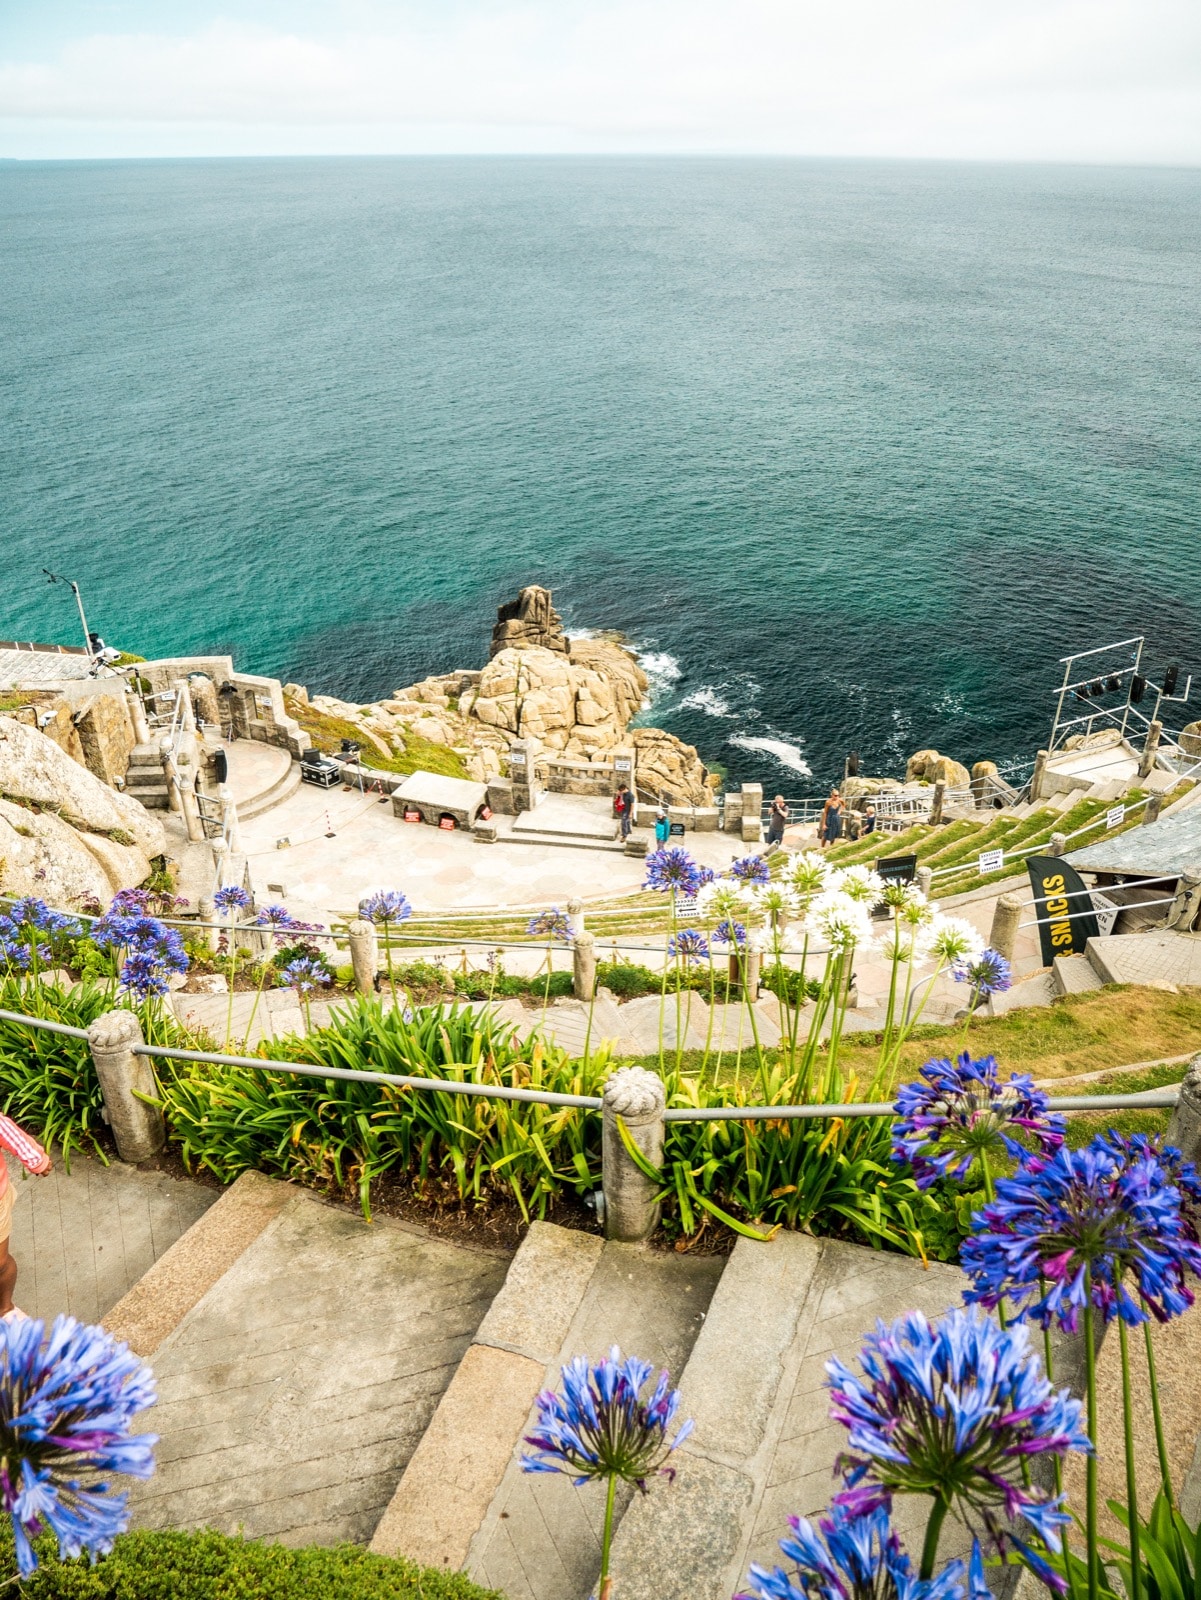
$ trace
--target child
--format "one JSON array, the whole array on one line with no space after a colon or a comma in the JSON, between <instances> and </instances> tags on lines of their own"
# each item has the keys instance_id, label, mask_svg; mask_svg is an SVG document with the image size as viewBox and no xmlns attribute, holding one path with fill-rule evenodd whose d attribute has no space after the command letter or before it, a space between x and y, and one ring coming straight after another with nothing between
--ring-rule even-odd
<instances>
[{"instance_id":1,"label":"child","mask_svg":"<svg viewBox=\"0 0 1201 1600\"><path fill-rule=\"evenodd\" d=\"M4 1162L0 1158L0 1320L10 1322L22 1319L27 1315L13 1304L13 1293L17 1277L17 1266L9 1250L15 1194ZM0 1114L0 1147L12 1153L30 1173L45 1177L51 1170L52 1164L45 1150L8 1117Z\"/></svg>"},{"instance_id":2,"label":"child","mask_svg":"<svg viewBox=\"0 0 1201 1600\"><path fill-rule=\"evenodd\" d=\"M662 849L668 844L670 837L670 822L668 814L663 806L659 806L656 811L656 815L654 828L657 846Z\"/></svg>"}]
</instances>

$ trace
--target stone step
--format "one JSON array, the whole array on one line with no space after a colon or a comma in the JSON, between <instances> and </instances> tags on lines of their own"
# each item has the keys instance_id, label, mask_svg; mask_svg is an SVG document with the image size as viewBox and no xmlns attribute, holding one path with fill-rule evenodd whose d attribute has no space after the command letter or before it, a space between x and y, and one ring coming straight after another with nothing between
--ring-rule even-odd
<instances>
[{"instance_id":1,"label":"stone step","mask_svg":"<svg viewBox=\"0 0 1201 1600\"><path fill-rule=\"evenodd\" d=\"M132 1490L131 1511L135 1527L213 1528L291 1543L367 1542L504 1277L509 1259L502 1253L453 1245L381 1216L373 1222L260 1174L245 1174L109 1313L105 1324L152 1360L160 1398L145 1422L160 1438L155 1476Z\"/></svg>"},{"instance_id":2,"label":"stone step","mask_svg":"<svg viewBox=\"0 0 1201 1600\"><path fill-rule=\"evenodd\" d=\"M781 1232L768 1244L739 1238L709 1305L705 1323L682 1374L680 1417L694 1420L694 1433L673 1456L674 1483L660 1479L631 1505L618 1529L613 1558L614 1592L624 1600L724 1600L743 1589L749 1562L778 1565L777 1541L788 1532L788 1516L817 1517L830 1504L834 1461L845 1445L845 1430L829 1419L824 1363L836 1354L854 1369L864 1332L915 1307L935 1317L958 1302L965 1282L958 1268L933 1262L925 1271L917 1260L799 1234ZM918 1497L901 1496L893 1522L911 1550L916 1549L925 1507ZM968 1552L967 1532L947 1525L939 1558Z\"/></svg>"},{"instance_id":3,"label":"stone step","mask_svg":"<svg viewBox=\"0 0 1201 1600\"><path fill-rule=\"evenodd\" d=\"M1103 980L1085 953L1071 956L1058 956L1054 959L1052 973L1056 990L1059 995L1079 994L1100 990L1103 986Z\"/></svg>"},{"instance_id":4,"label":"stone step","mask_svg":"<svg viewBox=\"0 0 1201 1600\"><path fill-rule=\"evenodd\" d=\"M241 821L247 821L263 814L291 797L300 787L302 780L301 767L299 761L292 761L281 775L263 792L238 802L238 816Z\"/></svg>"},{"instance_id":5,"label":"stone step","mask_svg":"<svg viewBox=\"0 0 1201 1600\"><path fill-rule=\"evenodd\" d=\"M538 1391L558 1385L561 1365L580 1353L597 1360L614 1344L678 1375L685 1367L725 1264L722 1257L693 1256L601 1241L598 1236L535 1222L513 1261L506 1280L451 1381L376 1531L371 1547L379 1553L408 1556L435 1567L464 1568L475 1581L501 1590L511 1600L588 1600L598 1578L603 1495L579 1491L565 1476L523 1473L520 1460ZM632 1497L627 1489L619 1493L619 1515Z\"/></svg>"}]
</instances>

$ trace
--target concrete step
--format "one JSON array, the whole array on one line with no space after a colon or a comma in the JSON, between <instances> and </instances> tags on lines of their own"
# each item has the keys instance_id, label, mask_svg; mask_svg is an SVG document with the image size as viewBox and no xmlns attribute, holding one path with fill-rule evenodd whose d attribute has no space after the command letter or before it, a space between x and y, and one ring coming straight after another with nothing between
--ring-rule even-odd
<instances>
[{"instance_id":1,"label":"concrete step","mask_svg":"<svg viewBox=\"0 0 1201 1600\"><path fill-rule=\"evenodd\" d=\"M1054 984L1058 995L1079 994L1098 990L1103 987L1103 979L1085 954L1069 956L1057 956L1053 963L1052 974Z\"/></svg>"},{"instance_id":2,"label":"concrete step","mask_svg":"<svg viewBox=\"0 0 1201 1600\"><path fill-rule=\"evenodd\" d=\"M1113 934L1090 939L1086 948L1087 957L1102 982L1161 987L1167 985L1186 987L1201 985L1201 936L1165 930L1126 934Z\"/></svg>"},{"instance_id":3,"label":"concrete step","mask_svg":"<svg viewBox=\"0 0 1201 1600\"><path fill-rule=\"evenodd\" d=\"M238 803L238 818L244 822L261 815L291 797L300 787L302 780L301 767L299 761L291 761L284 772L264 791Z\"/></svg>"},{"instance_id":4,"label":"concrete step","mask_svg":"<svg viewBox=\"0 0 1201 1600\"><path fill-rule=\"evenodd\" d=\"M589 1600L599 1572L602 1499L576 1489L565 1476L523 1473L520 1458L539 1390L558 1385L561 1365L580 1353L597 1360L614 1344L678 1375L685 1368L724 1266L724 1258L661 1252L603 1241L597 1236L535 1222L513 1261L508 1276L448 1387L376 1531L371 1547L379 1553L408 1556L435 1567L464 1568L474 1580L515 1600ZM626 1489L619 1494L619 1512L624 1514L632 1496Z\"/></svg>"},{"instance_id":5,"label":"concrete step","mask_svg":"<svg viewBox=\"0 0 1201 1600\"><path fill-rule=\"evenodd\" d=\"M133 1489L130 1506L135 1527L216 1528L291 1543L367 1542L504 1277L509 1259L504 1254L452 1245L380 1216L373 1224L292 1186L248 1172L167 1252L105 1318L107 1327L153 1361L160 1399L145 1421L160 1436L155 1477Z\"/></svg>"}]
</instances>

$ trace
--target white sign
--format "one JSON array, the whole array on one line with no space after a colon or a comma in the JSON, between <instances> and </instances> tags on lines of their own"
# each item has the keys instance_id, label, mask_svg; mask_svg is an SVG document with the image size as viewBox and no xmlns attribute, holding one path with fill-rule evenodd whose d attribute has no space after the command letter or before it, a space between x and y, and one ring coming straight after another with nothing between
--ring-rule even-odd
<instances>
[{"instance_id":1,"label":"white sign","mask_svg":"<svg viewBox=\"0 0 1201 1600\"><path fill-rule=\"evenodd\" d=\"M1091 902L1097 916L1099 934L1104 937L1112 933L1113 927L1122 906L1097 890L1092 890L1090 896Z\"/></svg>"},{"instance_id":2,"label":"white sign","mask_svg":"<svg viewBox=\"0 0 1201 1600\"><path fill-rule=\"evenodd\" d=\"M1109 809L1106 815L1106 829L1112 829L1122 825L1125 819L1126 809L1123 803Z\"/></svg>"},{"instance_id":3,"label":"white sign","mask_svg":"<svg viewBox=\"0 0 1201 1600\"><path fill-rule=\"evenodd\" d=\"M694 920L698 914L698 904L695 896L681 896L676 899L676 912L678 920Z\"/></svg>"},{"instance_id":4,"label":"white sign","mask_svg":"<svg viewBox=\"0 0 1201 1600\"><path fill-rule=\"evenodd\" d=\"M998 870L1004 865L1005 853L1003 849L990 849L980 853L978 859L978 872L982 875L988 874Z\"/></svg>"},{"instance_id":5,"label":"white sign","mask_svg":"<svg viewBox=\"0 0 1201 1600\"><path fill-rule=\"evenodd\" d=\"M629 758L616 757L614 761L614 767L615 771L628 773L631 769L631 762Z\"/></svg>"}]
</instances>

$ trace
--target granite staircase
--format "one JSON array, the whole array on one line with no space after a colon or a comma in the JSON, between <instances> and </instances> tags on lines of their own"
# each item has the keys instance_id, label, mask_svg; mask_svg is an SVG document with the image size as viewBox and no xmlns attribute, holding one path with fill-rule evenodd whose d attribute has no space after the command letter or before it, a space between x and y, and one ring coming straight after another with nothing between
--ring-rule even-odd
<instances>
[{"instance_id":1,"label":"granite staircase","mask_svg":"<svg viewBox=\"0 0 1201 1600\"><path fill-rule=\"evenodd\" d=\"M162 766L162 758L158 747L152 744L139 744L131 750L129 766L125 778L125 793L141 802L146 808L154 810L170 810L169 788Z\"/></svg>"}]
</instances>

